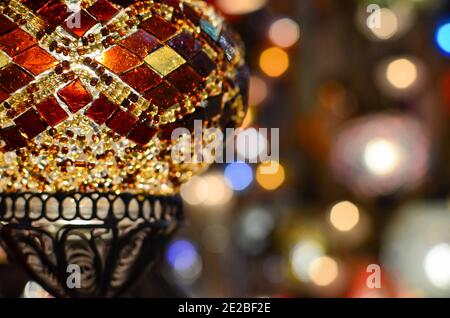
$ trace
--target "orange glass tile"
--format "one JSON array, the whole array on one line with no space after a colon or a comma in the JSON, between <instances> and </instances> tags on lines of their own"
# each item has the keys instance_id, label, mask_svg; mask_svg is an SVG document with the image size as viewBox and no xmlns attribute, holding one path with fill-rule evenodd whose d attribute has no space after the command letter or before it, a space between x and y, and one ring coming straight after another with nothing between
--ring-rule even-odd
<instances>
[{"instance_id":1,"label":"orange glass tile","mask_svg":"<svg viewBox=\"0 0 450 318\"><path fill-rule=\"evenodd\" d=\"M148 67L146 65L142 65L123 75L121 77L124 81L139 92L142 93L156 86L162 82L162 78L156 73Z\"/></svg>"},{"instance_id":2,"label":"orange glass tile","mask_svg":"<svg viewBox=\"0 0 450 318\"><path fill-rule=\"evenodd\" d=\"M36 44L37 42L33 37L24 31L19 28L17 28L12 31L1 36L0 39L0 49L6 53L10 56L13 57L18 54Z\"/></svg>"},{"instance_id":3,"label":"orange glass tile","mask_svg":"<svg viewBox=\"0 0 450 318\"><path fill-rule=\"evenodd\" d=\"M105 0L98 0L89 8L88 9L89 13L91 14L98 19L102 23L107 21L111 19L118 11L109 1Z\"/></svg>"},{"instance_id":4,"label":"orange glass tile","mask_svg":"<svg viewBox=\"0 0 450 318\"><path fill-rule=\"evenodd\" d=\"M159 42L155 37L143 30L138 30L138 31L129 36L123 40L122 40L120 44L129 50L142 58L144 58L156 49L162 45Z\"/></svg>"},{"instance_id":5,"label":"orange glass tile","mask_svg":"<svg viewBox=\"0 0 450 318\"><path fill-rule=\"evenodd\" d=\"M56 98L52 96L36 106L39 113L49 125L53 127L64 121L64 120L68 118L68 114L64 110L56 99Z\"/></svg>"},{"instance_id":6,"label":"orange glass tile","mask_svg":"<svg viewBox=\"0 0 450 318\"><path fill-rule=\"evenodd\" d=\"M33 46L33 47L21 53L12 59L13 61L28 70L35 75L38 75L57 65L58 61L51 55L41 48L37 46Z\"/></svg>"},{"instance_id":7,"label":"orange glass tile","mask_svg":"<svg viewBox=\"0 0 450 318\"><path fill-rule=\"evenodd\" d=\"M90 94L83 85L79 79L77 79L62 89L58 92L58 96L66 103L69 109L72 113L76 113L87 105L93 100Z\"/></svg>"},{"instance_id":8,"label":"orange glass tile","mask_svg":"<svg viewBox=\"0 0 450 318\"><path fill-rule=\"evenodd\" d=\"M4 15L0 15L0 34L4 34L12 30L16 27L17 27L17 24L16 24L10 20Z\"/></svg>"},{"instance_id":9,"label":"orange glass tile","mask_svg":"<svg viewBox=\"0 0 450 318\"><path fill-rule=\"evenodd\" d=\"M86 11L82 10L70 17L64 22L62 26L67 31L78 37L81 37L94 26L97 24L97 21L89 14Z\"/></svg>"},{"instance_id":10,"label":"orange glass tile","mask_svg":"<svg viewBox=\"0 0 450 318\"><path fill-rule=\"evenodd\" d=\"M37 12L49 25L54 27L59 25L69 16L70 12L67 6L63 1L57 0L51 0L45 4L42 8L40 8Z\"/></svg>"},{"instance_id":11,"label":"orange glass tile","mask_svg":"<svg viewBox=\"0 0 450 318\"><path fill-rule=\"evenodd\" d=\"M141 28L149 32L157 37L161 40L166 40L176 33L177 32L177 28L162 18L156 15L155 15L141 23Z\"/></svg>"},{"instance_id":12,"label":"orange glass tile","mask_svg":"<svg viewBox=\"0 0 450 318\"><path fill-rule=\"evenodd\" d=\"M142 61L139 57L132 53L128 50L120 46L116 46L104 52L100 57L96 58L98 62L117 74L121 74L133 68L142 63Z\"/></svg>"},{"instance_id":13,"label":"orange glass tile","mask_svg":"<svg viewBox=\"0 0 450 318\"><path fill-rule=\"evenodd\" d=\"M12 93L26 85L30 83L34 78L30 75L18 65L12 63L0 71L0 87L8 93Z\"/></svg>"}]
</instances>

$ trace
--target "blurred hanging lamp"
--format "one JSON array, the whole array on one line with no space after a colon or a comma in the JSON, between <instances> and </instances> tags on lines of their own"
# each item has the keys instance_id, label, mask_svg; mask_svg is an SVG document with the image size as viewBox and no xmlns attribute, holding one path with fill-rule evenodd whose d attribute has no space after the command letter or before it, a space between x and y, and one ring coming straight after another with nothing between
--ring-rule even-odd
<instances>
[{"instance_id":1,"label":"blurred hanging lamp","mask_svg":"<svg viewBox=\"0 0 450 318\"><path fill-rule=\"evenodd\" d=\"M204 128L226 128L240 125L246 113L249 74L243 59L243 48L239 39L210 5L201 0L88 0L84 1L44 0L7 0L0 3L0 232L3 244L11 257L23 265L35 281L56 297L115 297L121 295L150 264L156 261L159 253L182 220L182 206L177 194L180 185L206 168L208 164L173 161L171 152L176 141L170 137L177 127L192 129L195 120L202 120ZM67 284L72 274L70 267L81 269L80 286Z\"/></svg>"}]
</instances>

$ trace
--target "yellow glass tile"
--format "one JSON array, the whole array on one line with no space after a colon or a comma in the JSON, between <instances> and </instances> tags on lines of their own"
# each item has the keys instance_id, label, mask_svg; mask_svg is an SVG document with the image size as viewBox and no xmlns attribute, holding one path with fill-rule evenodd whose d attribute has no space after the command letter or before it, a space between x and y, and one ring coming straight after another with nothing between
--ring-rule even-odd
<instances>
[{"instance_id":1,"label":"yellow glass tile","mask_svg":"<svg viewBox=\"0 0 450 318\"><path fill-rule=\"evenodd\" d=\"M186 60L182 57L175 51L171 48L167 46L164 46L159 49L148 55L144 60L151 68L163 77L164 77L171 73L177 69L181 66L186 63Z\"/></svg>"},{"instance_id":2,"label":"yellow glass tile","mask_svg":"<svg viewBox=\"0 0 450 318\"><path fill-rule=\"evenodd\" d=\"M10 60L7 54L2 51L0 51L0 68L2 68L9 64L10 62Z\"/></svg>"}]
</instances>

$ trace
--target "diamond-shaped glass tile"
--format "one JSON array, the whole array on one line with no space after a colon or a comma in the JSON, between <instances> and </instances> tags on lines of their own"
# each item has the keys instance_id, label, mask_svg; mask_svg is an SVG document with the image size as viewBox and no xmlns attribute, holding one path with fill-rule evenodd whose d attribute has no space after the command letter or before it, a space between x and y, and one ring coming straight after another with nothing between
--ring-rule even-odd
<instances>
[{"instance_id":1,"label":"diamond-shaped glass tile","mask_svg":"<svg viewBox=\"0 0 450 318\"><path fill-rule=\"evenodd\" d=\"M0 90L0 103L1 103L6 100L9 96L9 94L8 93L1 89Z\"/></svg>"},{"instance_id":2,"label":"diamond-shaped glass tile","mask_svg":"<svg viewBox=\"0 0 450 318\"><path fill-rule=\"evenodd\" d=\"M50 0L44 6L40 8L37 12L42 18L44 18L49 25L55 27L59 25L67 18L70 13L67 6L63 1L57 0Z\"/></svg>"},{"instance_id":3,"label":"diamond-shaped glass tile","mask_svg":"<svg viewBox=\"0 0 450 318\"><path fill-rule=\"evenodd\" d=\"M167 44L186 59L189 60L193 58L196 54L200 52L202 47L200 42L193 38L193 36L188 33L184 32L179 34L168 41Z\"/></svg>"},{"instance_id":4,"label":"diamond-shaped glass tile","mask_svg":"<svg viewBox=\"0 0 450 318\"><path fill-rule=\"evenodd\" d=\"M16 27L17 27L17 24L8 19L5 15L0 15L0 35L4 34L12 30Z\"/></svg>"},{"instance_id":5,"label":"diamond-shaped glass tile","mask_svg":"<svg viewBox=\"0 0 450 318\"><path fill-rule=\"evenodd\" d=\"M89 31L93 26L97 24L97 20L95 19L89 14L85 10L81 10L68 18L62 25L65 30L74 35L78 37L81 37L85 35L87 31Z\"/></svg>"},{"instance_id":6,"label":"diamond-shaped glass tile","mask_svg":"<svg viewBox=\"0 0 450 318\"><path fill-rule=\"evenodd\" d=\"M92 6L88 8L88 12L91 14L101 22L103 23L109 21L118 11L109 1L105 0L97 0Z\"/></svg>"},{"instance_id":7,"label":"diamond-shaped glass tile","mask_svg":"<svg viewBox=\"0 0 450 318\"><path fill-rule=\"evenodd\" d=\"M126 49L120 46L115 46L102 53L102 55L96 58L98 62L117 74L121 74L133 68L142 63L140 58Z\"/></svg>"},{"instance_id":8,"label":"diamond-shaped glass tile","mask_svg":"<svg viewBox=\"0 0 450 318\"><path fill-rule=\"evenodd\" d=\"M181 66L186 63L186 60L175 51L171 48L167 46L164 46L150 54L146 57L144 61L154 70L163 77L164 77L171 73L177 69Z\"/></svg>"},{"instance_id":9,"label":"diamond-shaped glass tile","mask_svg":"<svg viewBox=\"0 0 450 318\"><path fill-rule=\"evenodd\" d=\"M90 103L92 99L91 95L84 86L79 79L77 79L71 83L66 86L58 92L58 96L65 102L69 109L72 113L76 113Z\"/></svg>"},{"instance_id":10,"label":"diamond-shaped glass tile","mask_svg":"<svg viewBox=\"0 0 450 318\"><path fill-rule=\"evenodd\" d=\"M0 49L0 69L6 66L10 63L10 59L8 55L2 51Z\"/></svg>"},{"instance_id":11,"label":"diamond-shaped glass tile","mask_svg":"<svg viewBox=\"0 0 450 318\"><path fill-rule=\"evenodd\" d=\"M33 46L33 47L21 53L13 58L14 62L20 65L35 75L38 75L57 65L58 61L51 55L41 48L37 46Z\"/></svg>"},{"instance_id":12,"label":"diamond-shaped glass tile","mask_svg":"<svg viewBox=\"0 0 450 318\"><path fill-rule=\"evenodd\" d=\"M111 116L119 106L110 101L105 95L101 94L97 100L88 108L85 114L87 116L99 125L103 125Z\"/></svg>"},{"instance_id":13,"label":"diamond-shaped glass tile","mask_svg":"<svg viewBox=\"0 0 450 318\"><path fill-rule=\"evenodd\" d=\"M138 91L138 92L143 93L148 90L156 86L162 82L161 77L147 66L146 65L142 65L126 73L121 76L122 80Z\"/></svg>"},{"instance_id":14,"label":"diamond-shaped glass tile","mask_svg":"<svg viewBox=\"0 0 450 318\"><path fill-rule=\"evenodd\" d=\"M36 106L39 113L49 125L53 127L56 126L68 118L68 115L60 105L55 97L52 96Z\"/></svg>"},{"instance_id":15,"label":"diamond-shaped glass tile","mask_svg":"<svg viewBox=\"0 0 450 318\"><path fill-rule=\"evenodd\" d=\"M204 77L206 77L216 68L216 64L211 60L207 54L202 51L196 55L190 62L190 64L198 73Z\"/></svg>"},{"instance_id":16,"label":"diamond-shaped glass tile","mask_svg":"<svg viewBox=\"0 0 450 318\"><path fill-rule=\"evenodd\" d=\"M141 29L126 38L122 40L120 44L129 50L142 58L144 58L159 47L161 46L160 42L152 35L145 31Z\"/></svg>"},{"instance_id":17,"label":"diamond-shaped glass tile","mask_svg":"<svg viewBox=\"0 0 450 318\"><path fill-rule=\"evenodd\" d=\"M138 118L131 114L119 108L110 119L107 123L106 125L111 129L118 134L122 136L127 136L127 135L133 128L137 122Z\"/></svg>"},{"instance_id":18,"label":"diamond-shaped glass tile","mask_svg":"<svg viewBox=\"0 0 450 318\"><path fill-rule=\"evenodd\" d=\"M42 7L42 6L48 2L48 0L20 0L24 5L31 9L35 11Z\"/></svg>"},{"instance_id":19,"label":"diamond-shaped glass tile","mask_svg":"<svg viewBox=\"0 0 450 318\"><path fill-rule=\"evenodd\" d=\"M26 140L22 135L19 130L17 126L12 126L14 127L9 127L4 129L0 129L0 136L3 141L5 141L6 145L6 150L9 151L24 147L26 146Z\"/></svg>"},{"instance_id":20,"label":"diamond-shaped glass tile","mask_svg":"<svg viewBox=\"0 0 450 318\"><path fill-rule=\"evenodd\" d=\"M35 110L31 108L27 111L15 119L14 121L21 131L26 134L29 138L33 138L45 131L48 126L41 118Z\"/></svg>"},{"instance_id":21,"label":"diamond-shaped glass tile","mask_svg":"<svg viewBox=\"0 0 450 318\"><path fill-rule=\"evenodd\" d=\"M157 133L157 130L153 127L149 126L148 124L144 122L139 122L134 128L128 135L127 138L140 145L144 145L148 144Z\"/></svg>"},{"instance_id":22,"label":"diamond-shaped glass tile","mask_svg":"<svg viewBox=\"0 0 450 318\"><path fill-rule=\"evenodd\" d=\"M184 93L189 93L196 89L202 88L203 78L188 65L184 65L174 72L170 74L167 78L173 85Z\"/></svg>"},{"instance_id":23,"label":"diamond-shaped glass tile","mask_svg":"<svg viewBox=\"0 0 450 318\"><path fill-rule=\"evenodd\" d=\"M159 38L160 40L164 41L166 40L172 36L177 32L177 28L164 19L159 16L155 15L142 22L140 26L145 30Z\"/></svg>"},{"instance_id":24,"label":"diamond-shaped glass tile","mask_svg":"<svg viewBox=\"0 0 450 318\"><path fill-rule=\"evenodd\" d=\"M182 95L174 86L167 82L163 82L162 84L155 88L147 92L143 97L150 101L153 104L164 109L170 108L172 106L178 103L181 99Z\"/></svg>"},{"instance_id":25,"label":"diamond-shaped glass tile","mask_svg":"<svg viewBox=\"0 0 450 318\"><path fill-rule=\"evenodd\" d=\"M12 63L0 71L0 87L8 93L12 93L26 85L30 83L34 79L31 75L19 66L13 63Z\"/></svg>"},{"instance_id":26,"label":"diamond-shaped glass tile","mask_svg":"<svg viewBox=\"0 0 450 318\"><path fill-rule=\"evenodd\" d=\"M2 50L10 56L13 57L23 51L29 48L37 43L35 39L30 35L24 31L19 28L17 28L12 31L1 36L0 39L0 49Z\"/></svg>"}]
</instances>

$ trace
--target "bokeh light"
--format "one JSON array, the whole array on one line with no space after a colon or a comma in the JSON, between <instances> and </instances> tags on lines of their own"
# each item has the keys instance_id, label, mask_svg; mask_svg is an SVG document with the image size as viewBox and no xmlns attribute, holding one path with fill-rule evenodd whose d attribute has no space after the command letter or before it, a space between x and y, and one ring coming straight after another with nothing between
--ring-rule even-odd
<instances>
[{"instance_id":1,"label":"bokeh light","mask_svg":"<svg viewBox=\"0 0 450 318\"><path fill-rule=\"evenodd\" d=\"M332 284L337 278L339 274L339 268L337 262L333 259L327 256L323 256L316 259L312 262L309 268L309 275L313 283L319 286L324 287Z\"/></svg>"},{"instance_id":2,"label":"bokeh light","mask_svg":"<svg viewBox=\"0 0 450 318\"><path fill-rule=\"evenodd\" d=\"M259 10L267 4L267 0L217 0L216 3L220 10L229 15L241 15L248 14L255 11Z\"/></svg>"},{"instance_id":3,"label":"bokeh light","mask_svg":"<svg viewBox=\"0 0 450 318\"><path fill-rule=\"evenodd\" d=\"M248 164L241 162L237 162L228 165L225 169L225 177L229 185L233 190L238 191L242 191L248 188L252 184L254 176L252 168Z\"/></svg>"},{"instance_id":4,"label":"bokeh light","mask_svg":"<svg viewBox=\"0 0 450 318\"><path fill-rule=\"evenodd\" d=\"M173 269L177 277L181 279L186 283L190 283L196 280L200 276L202 269L202 262L200 256L197 251L194 245L190 241L186 240L178 240L171 243L167 250L166 257L167 261Z\"/></svg>"},{"instance_id":5,"label":"bokeh light","mask_svg":"<svg viewBox=\"0 0 450 318\"><path fill-rule=\"evenodd\" d=\"M271 191L278 189L284 183L285 179L285 170L283 166L279 162L273 161L268 161L270 162L265 162L258 165L256 173L256 179L258 183L263 189ZM269 171L270 173L267 172L267 170L272 170L273 168L273 172Z\"/></svg>"},{"instance_id":6,"label":"bokeh light","mask_svg":"<svg viewBox=\"0 0 450 318\"><path fill-rule=\"evenodd\" d=\"M425 258L424 266L426 274L433 285L439 288L444 289L450 289L450 245L446 243L442 243L432 248L428 253Z\"/></svg>"},{"instance_id":7,"label":"bokeh light","mask_svg":"<svg viewBox=\"0 0 450 318\"><path fill-rule=\"evenodd\" d=\"M391 62L388 66L386 72L386 77L391 84L396 88L401 89L405 89L409 87L414 84L417 79L418 74L417 73L417 67L411 60L404 58L398 59Z\"/></svg>"},{"instance_id":8,"label":"bokeh light","mask_svg":"<svg viewBox=\"0 0 450 318\"><path fill-rule=\"evenodd\" d=\"M260 104L264 102L268 95L268 86L264 79L259 76L253 75L252 75L250 79L249 100L249 104L253 106L259 105Z\"/></svg>"},{"instance_id":9,"label":"bokeh light","mask_svg":"<svg viewBox=\"0 0 450 318\"><path fill-rule=\"evenodd\" d=\"M336 204L331 208L330 215L330 221L333 226L339 231L346 232L351 230L359 223L360 217L360 213L358 207L354 204L348 201L343 201L345 202L340 202Z\"/></svg>"},{"instance_id":10,"label":"bokeh light","mask_svg":"<svg viewBox=\"0 0 450 318\"><path fill-rule=\"evenodd\" d=\"M450 55L450 22L446 22L446 23L439 26L438 27L436 33L436 42L440 49L445 53Z\"/></svg>"},{"instance_id":11,"label":"bokeh light","mask_svg":"<svg viewBox=\"0 0 450 318\"><path fill-rule=\"evenodd\" d=\"M303 282L311 282L310 269L313 263L318 259L324 256L324 251L322 245L315 241L311 240L305 240L298 243L293 249L291 253L291 265L293 273L296 278Z\"/></svg>"},{"instance_id":12,"label":"bokeh light","mask_svg":"<svg viewBox=\"0 0 450 318\"><path fill-rule=\"evenodd\" d=\"M282 49L277 47L273 47L267 49L263 51L260 57L260 66L263 72L267 75L271 77L280 77L288 70L290 63L289 55Z\"/></svg>"},{"instance_id":13,"label":"bokeh light","mask_svg":"<svg viewBox=\"0 0 450 318\"><path fill-rule=\"evenodd\" d=\"M269 29L269 37L273 44L283 48L287 48L292 46L298 42L300 38L300 27L296 22L289 18L282 18L277 20L272 23Z\"/></svg>"}]
</instances>

